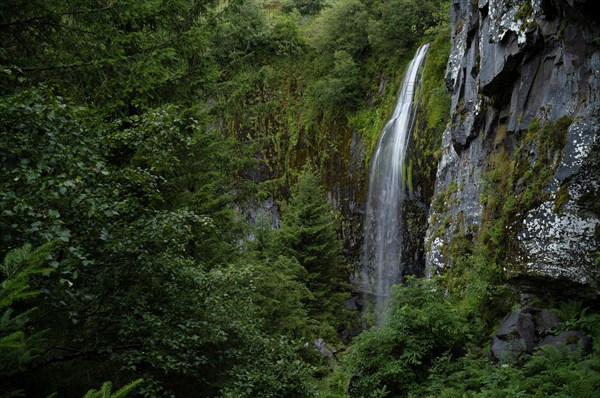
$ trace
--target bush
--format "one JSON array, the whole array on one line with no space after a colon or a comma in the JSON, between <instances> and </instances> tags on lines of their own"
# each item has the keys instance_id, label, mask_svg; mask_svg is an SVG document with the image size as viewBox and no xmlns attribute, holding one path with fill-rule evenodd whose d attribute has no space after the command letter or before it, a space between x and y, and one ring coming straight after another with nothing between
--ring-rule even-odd
<instances>
[{"instance_id":1,"label":"bush","mask_svg":"<svg viewBox=\"0 0 600 398\"><path fill-rule=\"evenodd\" d=\"M352 397L368 396L372 391L386 387L392 396L407 396L412 384L426 381L429 367L439 358L449 353L453 355L460 354L461 347L467 340L467 326L455 307L446 300L444 292L435 281L409 279L407 287L397 287L392 298L393 302L388 315L388 323L378 329L372 329L363 333L356 339L346 360L354 375L348 386Z\"/></svg>"}]
</instances>

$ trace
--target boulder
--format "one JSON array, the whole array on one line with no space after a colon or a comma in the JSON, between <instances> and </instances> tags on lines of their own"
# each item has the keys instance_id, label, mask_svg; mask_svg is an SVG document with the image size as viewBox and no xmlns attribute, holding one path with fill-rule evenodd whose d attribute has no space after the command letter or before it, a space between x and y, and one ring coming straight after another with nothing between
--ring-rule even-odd
<instances>
[{"instance_id":1,"label":"boulder","mask_svg":"<svg viewBox=\"0 0 600 398\"><path fill-rule=\"evenodd\" d=\"M558 328L560 323L558 315L552 311L543 309L534 317L536 328L536 334L542 337L546 336L551 330Z\"/></svg>"},{"instance_id":2,"label":"boulder","mask_svg":"<svg viewBox=\"0 0 600 398\"><path fill-rule=\"evenodd\" d=\"M503 361L507 355L517 357L524 353L528 354L532 354L537 342L536 331L536 326L533 320L532 314L523 309L519 309L504 319L493 337L492 356L497 360Z\"/></svg>"},{"instance_id":3,"label":"boulder","mask_svg":"<svg viewBox=\"0 0 600 398\"><path fill-rule=\"evenodd\" d=\"M361 307L362 307L359 301L359 297L353 297L349 299L344 301L344 305L346 310L351 311L360 311Z\"/></svg>"},{"instance_id":4,"label":"boulder","mask_svg":"<svg viewBox=\"0 0 600 398\"><path fill-rule=\"evenodd\" d=\"M580 350L584 356L592 353L592 339L579 331L562 331L558 335L552 334L561 326L557 314L549 310L534 308L526 306L505 317L492 337L491 358L496 361L503 362L512 361L524 355L532 355L536 348L542 346L564 344L572 350Z\"/></svg>"},{"instance_id":5,"label":"boulder","mask_svg":"<svg viewBox=\"0 0 600 398\"><path fill-rule=\"evenodd\" d=\"M551 335L544 337L539 344L539 346L543 346L548 345L556 346L560 344L563 344L570 348L572 351L581 350L582 355L589 355L592 351L592 339L588 336L579 331L565 331L555 336Z\"/></svg>"}]
</instances>

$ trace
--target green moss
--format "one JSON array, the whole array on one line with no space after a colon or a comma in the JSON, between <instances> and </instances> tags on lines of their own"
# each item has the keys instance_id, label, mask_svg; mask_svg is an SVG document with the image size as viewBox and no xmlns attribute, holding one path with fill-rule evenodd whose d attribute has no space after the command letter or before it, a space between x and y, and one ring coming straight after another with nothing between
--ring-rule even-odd
<instances>
[{"instance_id":1,"label":"green moss","mask_svg":"<svg viewBox=\"0 0 600 398\"><path fill-rule=\"evenodd\" d=\"M530 125L513 154L504 145L500 146L491 154L488 169L484 176L484 188L482 197L484 206L482 230L480 234L480 242L484 245L490 260L498 264L505 263L507 258L514 254L515 229L507 227L521 221L528 211L548 198L548 193L544 192L544 188L548 183L561 161L563 148L566 143L566 133L572 120L566 117L542 126L537 119ZM560 208L568 198L568 190L564 187L557 196L556 209Z\"/></svg>"},{"instance_id":2,"label":"green moss","mask_svg":"<svg viewBox=\"0 0 600 398\"><path fill-rule=\"evenodd\" d=\"M447 188L437 193L432 202L432 206L437 213L445 213L451 205L458 203L455 199L452 199L452 197L457 191L458 186L456 182L451 182Z\"/></svg>"},{"instance_id":3,"label":"green moss","mask_svg":"<svg viewBox=\"0 0 600 398\"><path fill-rule=\"evenodd\" d=\"M566 144L566 138L569 126L571 125L573 120L567 117L561 117L553 123L546 124L541 132L541 138L545 144L549 145L550 149L556 151L562 151L562 150Z\"/></svg>"},{"instance_id":4,"label":"green moss","mask_svg":"<svg viewBox=\"0 0 600 398\"><path fill-rule=\"evenodd\" d=\"M410 193L414 192L413 191L412 168L412 161L410 161L407 168L407 185Z\"/></svg>"},{"instance_id":5,"label":"green moss","mask_svg":"<svg viewBox=\"0 0 600 398\"><path fill-rule=\"evenodd\" d=\"M529 0L525 0L521 5L519 9L515 15L516 20L523 20L527 19L531 16L533 15L533 8Z\"/></svg>"},{"instance_id":6,"label":"green moss","mask_svg":"<svg viewBox=\"0 0 600 398\"><path fill-rule=\"evenodd\" d=\"M568 184L563 184L559 189L556 195L556 197L554 203L555 203L554 210L556 213L561 214L563 205L570 199L570 197L568 189Z\"/></svg>"},{"instance_id":7,"label":"green moss","mask_svg":"<svg viewBox=\"0 0 600 398\"><path fill-rule=\"evenodd\" d=\"M538 118L534 118L527 128L528 133L535 132L540 129L540 119Z\"/></svg>"},{"instance_id":8,"label":"green moss","mask_svg":"<svg viewBox=\"0 0 600 398\"><path fill-rule=\"evenodd\" d=\"M494 142L494 146L496 146L500 144L504 141L507 136L507 126L505 124L498 126L495 133Z\"/></svg>"},{"instance_id":9,"label":"green moss","mask_svg":"<svg viewBox=\"0 0 600 398\"><path fill-rule=\"evenodd\" d=\"M446 268L448 292L460 301L466 310L480 314L489 328L493 328L498 317L509 311L517 300L507 287L505 267L514 272L521 266L512 262L518 252L514 225L519 223L530 209L548 198L544 190L560 162L568 128L572 119L562 118L542 126L536 119L522 135L514 151L505 138L507 134L506 126L500 125L495 132L492 152L489 157L489 163L483 177L484 183L481 198L483 209L482 224L466 227L460 225L456 226L449 242L443 246L443 254L452 262L452 266ZM450 186L436 198L434 205L444 211L454 186ZM557 196L558 208L566 202L568 193L563 187ZM456 223L462 217L456 216ZM476 234L476 239L470 238Z\"/></svg>"},{"instance_id":10,"label":"green moss","mask_svg":"<svg viewBox=\"0 0 600 398\"><path fill-rule=\"evenodd\" d=\"M420 105L425 105L426 113L426 121L428 128L440 131L444 130L449 120L449 114L451 103L451 97L447 90L445 82L445 70L450 51L449 29L442 31L431 45L425 63L423 73L423 90L424 94Z\"/></svg>"},{"instance_id":11,"label":"green moss","mask_svg":"<svg viewBox=\"0 0 600 398\"><path fill-rule=\"evenodd\" d=\"M523 120L523 114L524 113L520 112L517 118L517 121L518 125L522 125L521 124Z\"/></svg>"},{"instance_id":12,"label":"green moss","mask_svg":"<svg viewBox=\"0 0 600 398\"><path fill-rule=\"evenodd\" d=\"M417 196L419 201L431 203L433 207L439 210L446 209L452 202L452 196L457 190L456 183L445 190L432 201L437 165L442 153L441 149L441 142L442 134L449 120L450 104L450 96L445 87L445 70L450 51L450 31L448 26L432 34L433 38L426 38L432 41L423 67L422 78L422 94L419 101L418 112L414 132L410 139L406 162L406 182L410 191ZM412 227L411 236L424 238L428 214L427 209L415 208L407 222ZM432 242L445 234L444 224L448 228L452 219L446 220L439 226L437 217L435 213L431 222L439 227L431 235L426 244L430 246ZM413 185L418 183L418 192L413 192Z\"/></svg>"},{"instance_id":13,"label":"green moss","mask_svg":"<svg viewBox=\"0 0 600 398\"><path fill-rule=\"evenodd\" d=\"M587 192L582 195L578 200L578 205L584 209L588 211L592 212L597 215L600 215L600 192L594 191L590 191L592 192Z\"/></svg>"},{"instance_id":14,"label":"green moss","mask_svg":"<svg viewBox=\"0 0 600 398\"><path fill-rule=\"evenodd\" d=\"M373 64L367 65L367 69L372 77L372 82L376 83L371 86L368 95L370 98L367 105L347 115L347 123L350 128L360 134L367 148L367 155L365 159L365 164L368 165L370 161L370 157L376 147L378 139L394 108L405 71L410 61L410 57L406 57L400 61L400 68L397 63L393 69L381 71L381 65ZM381 87L383 87L383 91L379 92Z\"/></svg>"},{"instance_id":15,"label":"green moss","mask_svg":"<svg viewBox=\"0 0 600 398\"><path fill-rule=\"evenodd\" d=\"M568 26L568 22L566 19L562 19L558 27L557 31L557 35L559 38L563 38L565 33Z\"/></svg>"},{"instance_id":16,"label":"green moss","mask_svg":"<svg viewBox=\"0 0 600 398\"><path fill-rule=\"evenodd\" d=\"M446 229L450 228L450 226L453 220L451 215L449 215L445 218L444 223L444 228Z\"/></svg>"}]
</instances>

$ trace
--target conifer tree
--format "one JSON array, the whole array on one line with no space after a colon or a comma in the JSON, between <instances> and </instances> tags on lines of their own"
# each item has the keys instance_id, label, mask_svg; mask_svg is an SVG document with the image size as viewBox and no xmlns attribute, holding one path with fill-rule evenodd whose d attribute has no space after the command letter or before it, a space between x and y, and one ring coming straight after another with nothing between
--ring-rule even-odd
<instances>
[{"instance_id":1,"label":"conifer tree","mask_svg":"<svg viewBox=\"0 0 600 398\"><path fill-rule=\"evenodd\" d=\"M321 187L319 177L310 167L306 167L299 176L298 181L288 205L285 209L280 234L280 240L284 253L296 259L307 271L306 284L314 297L308 304L309 314L317 319L329 322L333 325L338 324L343 307L345 284L347 273L343 262L341 241L337 238L335 221L331 208Z\"/></svg>"}]
</instances>

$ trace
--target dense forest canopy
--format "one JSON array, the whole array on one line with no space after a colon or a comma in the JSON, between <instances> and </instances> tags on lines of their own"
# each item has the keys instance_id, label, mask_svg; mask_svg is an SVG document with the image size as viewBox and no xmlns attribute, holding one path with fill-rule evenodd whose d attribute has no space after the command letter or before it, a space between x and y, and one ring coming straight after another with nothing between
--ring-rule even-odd
<instances>
[{"instance_id":1,"label":"dense forest canopy","mask_svg":"<svg viewBox=\"0 0 600 398\"><path fill-rule=\"evenodd\" d=\"M134 396L157 397L292 397L387 396L459 396L438 394L447 376L452 389L469 382L453 371L464 363L492 381L511 376L524 384L533 367L548 369L574 385L582 371L598 385L598 360L582 366L573 353L554 352L566 366L559 369L546 357L511 375L456 347L483 342L491 314L474 315L491 298L471 296L447 300L433 282L413 282L398 291L389 326L361 334L339 364L322 351L344 350L352 337L370 326L369 315L346 309L353 263L344 240L347 221L328 199L338 160L348 162L339 144L356 132L369 152L393 104L404 65L424 40L434 41L425 77L430 107L424 122L433 141L439 139L449 104L442 76L448 52L447 0L206 0L3 0L0 5L0 243L0 393L4 396L57 397ZM494 271L489 278L469 275L459 281L498 297L504 293L491 290ZM267 200L276 201L282 219L254 208ZM321 352L312 346L321 338L327 343Z\"/></svg>"}]
</instances>

